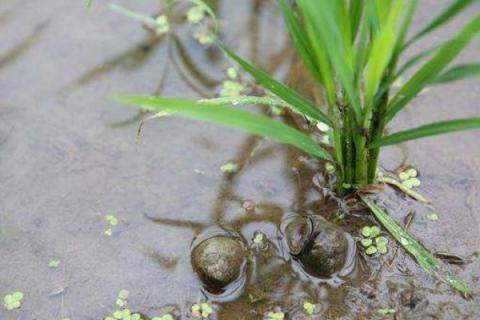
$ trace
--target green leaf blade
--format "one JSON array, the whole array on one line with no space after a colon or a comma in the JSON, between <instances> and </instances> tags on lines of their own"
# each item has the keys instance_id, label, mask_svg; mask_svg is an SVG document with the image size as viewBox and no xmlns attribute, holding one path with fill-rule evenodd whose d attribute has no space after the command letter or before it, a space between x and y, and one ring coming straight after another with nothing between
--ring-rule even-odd
<instances>
[{"instance_id":1,"label":"green leaf blade","mask_svg":"<svg viewBox=\"0 0 480 320\"><path fill-rule=\"evenodd\" d=\"M480 14L474 18L453 38L439 49L437 53L421 68L414 75L399 91L390 103L387 111L386 118L387 122L393 119L396 114L400 111L425 87L455 58L459 55L472 40L477 36L480 31Z\"/></svg>"},{"instance_id":2,"label":"green leaf blade","mask_svg":"<svg viewBox=\"0 0 480 320\"><path fill-rule=\"evenodd\" d=\"M389 135L382 138L377 141L373 141L370 145L370 148L374 148L384 146L401 143L407 141L451 132L460 131L471 129L480 129L480 118L467 118L465 119L460 119L438 122L421 126L413 129L407 130Z\"/></svg>"},{"instance_id":3,"label":"green leaf blade","mask_svg":"<svg viewBox=\"0 0 480 320\"><path fill-rule=\"evenodd\" d=\"M368 206L378 220L395 239L400 244L412 255L420 266L428 273L434 276L438 279L448 284L458 291L466 298L471 298L472 293L468 286L448 274L441 266L438 260L434 256L406 231L399 226L393 219L376 204L365 196L361 196L362 201Z\"/></svg>"},{"instance_id":4,"label":"green leaf blade","mask_svg":"<svg viewBox=\"0 0 480 320\"><path fill-rule=\"evenodd\" d=\"M244 69L258 82L294 108L300 113L304 114L318 121L325 123L331 127L333 124L329 117L321 111L310 101L300 95L296 92L285 85L274 79L264 71L254 66L236 54L231 50L219 42L220 46L224 52Z\"/></svg>"},{"instance_id":5,"label":"green leaf blade","mask_svg":"<svg viewBox=\"0 0 480 320\"><path fill-rule=\"evenodd\" d=\"M469 78L476 77L480 76L480 63L475 64L464 64L453 67L441 74L436 78L429 83L432 85L436 85L443 84L464 79Z\"/></svg>"},{"instance_id":6,"label":"green leaf blade","mask_svg":"<svg viewBox=\"0 0 480 320\"><path fill-rule=\"evenodd\" d=\"M140 107L157 112L166 112L180 115L189 118L209 122L228 127L236 128L250 133L260 135L275 141L291 145L296 147L310 154L332 162L332 157L326 150L322 148L308 136L301 132L281 122L275 121L268 117L255 113L242 110L232 107L221 105L207 105L183 99L171 98L163 98L143 96L121 96L116 99L123 103Z\"/></svg>"},{"instance_id":7,"label":"green leaf blade","mask_svg":"<svg viewBox=\"0 0 480 320\"><path fill-rule=\"evenodd\" d=\"M294 15L294 11L291 7L287 2L287 0L278 0L280 8L282 11L284 18L286 24L290 34L292 40L307 68L317 80L321 83L323 82L321 74L317 66L313 57L312 47L309 43L308 37L306 33L302 28L298 20Z\"/></svg>"},{"instance_id":8,"label":"green leaf blade","mask_svg":"<svg viewBox=\"0 0 480 320\"><path fill-rule=\"evenodd\" d=\"M430 23L423 28L408 41L404 48L408 47L412 43L422 37L430 33L436 29L440 27L451 20L465 9L476 0L456 0Z\"/></svg>"},{"instance_id":9,"label":"green leaf blade","mask_svg":"<svg viewBox=\"0 0 480 320\"><path fill-rule=\"evenodd\" d=\"M348 98L358 123L362 120L362 109L360 99L354 85L353 62L353 56L351 42L350 28L340 24L337 20L342 21L348 20L348 16L343 1L312 1L304 0L297 2L306 20L311 26L313 32L312 36L321 39L322 48L326 53L337 75L340 80Z\"/></svg>"}]
</instances>

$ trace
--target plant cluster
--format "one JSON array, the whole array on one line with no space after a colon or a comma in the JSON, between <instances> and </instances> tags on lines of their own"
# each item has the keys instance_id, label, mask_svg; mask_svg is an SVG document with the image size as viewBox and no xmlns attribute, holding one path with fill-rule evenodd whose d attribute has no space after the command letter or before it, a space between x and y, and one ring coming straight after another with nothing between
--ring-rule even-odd
<instances>
[{"instance_id":1,"label":"plant cluster","mask_svg":"<svg viewBox=\"0 0 480 320\"><path fill-rule=\"evenodd\" d=\"M480 64L457 65L448 69L449 65L480 32L480 14L475 16L451 39L419 53L402 64L399 63L407 48L420 39L444 25L473 4L474 0L457 0L431 22L412 36L408 37L419 0L360 0L322 1L300 0L293 6L286 0L278 0L279 5L282 11L293 42L306 67L322 89L327 101L325 106L317 105L251 64L218 41L223 51L236 62L258 82L278 98L274 103L300 113L310 122L328 125L332 144L330 148L325 148L303 133L284 124L263 116L226 105L233 104L252 103L251 97L235 97L231 99L212 100L210 104L174 98L144 97L122 97L121 101L154 111L161 111L237 128L294 146L316 157L331 161L335 165L336 183L339 194L344 194L353 189L374 182L381 147L437 134L480 127L480 118L456 119L429 124L389 135L385 134L386 126L425 88L480 74ZM422 64L405 83L396 91L394 85L410 68Z\"/></svg>"},{"instance_id":2,"label":"plant cluster","mask_svg":"<svg viewBox=\"0 0 480 320\"><path fill-rule=\"evenodd\" d=\"M403 174L400 181L384 175L378 169L379 152L382 147L424 137L463 130L480 128L480 117L449 120L433 123L391 134L386 133L387 125L428 87L480 75L480 63L462 64L449 67L454 60L480 33L480 14L476 13L454 36L407 59L405 53L414 43L442 27L474 4L475 0L456 0L429 23L415 33L411 27L419 0L349 0L327 1L299 0L295 1L277 0L298 55L325 96L326 105L318 105L285 85L234 52L217 39L220 49L256 80L266 91L265 96L245 96L237 91L236 96L194 101L178 98L147 96L124 96L117 98L122 102L155 112L181 116L235 128L293 146L317 158L327 161L329 173L334 175L337 194L342 196L376 182L391 184L422 203L429 202L413 189L421 184L414 171ZM378 206L360 193L362 200L386 229L417 261L427 272L448 283L466 296L470 296L469 288L444 272L437 260ZM241 104L250 104L287 109L303 116L306 122L317 128L326 128L327 139L320 143L305 133L271 117L240 109ZM214 21L216 31L218 24L212 11L200 0L189 0L203 8ZM382 251L387 248L383 240ZM402 84L401 77L408 79Z\"/></svg>"}]
</instances>

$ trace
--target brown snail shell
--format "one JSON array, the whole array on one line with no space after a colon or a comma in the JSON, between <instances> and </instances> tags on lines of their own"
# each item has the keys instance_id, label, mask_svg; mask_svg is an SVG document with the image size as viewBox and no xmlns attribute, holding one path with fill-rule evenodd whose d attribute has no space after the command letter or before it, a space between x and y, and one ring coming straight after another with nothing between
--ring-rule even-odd
<instances>
[{"instance_id":1,"label":"brown snail shell","mask_svg":"<svg viewBox=\"0 0 480 320\"><path fill-rule=\"evenodd\" d=\"M347 235L342 229L319 216L303 215L299 215L291 220L285 227L285 234L287 246L290 253L295 259L299 261L305 271L311 275L318 277L329 277L339 272L345 265L347 259L348 249L348 244Z\"/></svg>"},{"instance_id":2,"label":"brown snail shell","mask_svg":"<svg viewBox=\"0 0 480 320\"><path fill-rule=\"evenodd\" d=\"M191 260L192 268L209 291L213 293L219 292L233 282L238 279L242 271L246 255L246 250L244 245L239 238L233 237L226 235L216 235L201 242L192 249Z\"/></svg>"}]
</instances>

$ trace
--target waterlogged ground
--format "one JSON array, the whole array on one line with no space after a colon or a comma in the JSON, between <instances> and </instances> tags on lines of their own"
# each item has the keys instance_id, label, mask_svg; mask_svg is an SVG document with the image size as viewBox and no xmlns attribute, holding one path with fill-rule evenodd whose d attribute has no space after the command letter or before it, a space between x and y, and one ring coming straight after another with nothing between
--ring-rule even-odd
<instances>
[{"instance_id":1,"label":"waterlogged ground","mask_svg":"<svg viewBox=\"0 0 480 320\"><path fill-rule=\"evenodd\" d=\"M124 288L130 292L128 307L148 315L158 315L175 307L185 318L192 304L206 299L190 267L190 246L194 237L209 227L220 224L238 231L249 244L255 231L261 230L271 242L269 250L259 253L247 267L246 289L210 302L218 319L259 319L277 306L288 312L287 319L305 319L301 311L304 300L317 304L317 314L311 319L378 319L377 309L395 309L397 319L477 319L480 315L479 299L480 197L480 132L473 131L419 141L387 149L382 162L389 171L405 163L418 169L422 183L419 189L434 205L427 209L388 190L389 213L401 222L411 212L416 212L409 230L435 252L450 252L465 258L463 265L445 265L452 273L472 287L475 297L469 302L419 269L409 256L392 244L385 256L369 258L359 246L355 271L341 281L325 283L306 278L296 267L281 259L277 230L282 217L292 210L309 210L324 215L331 213L311 179L321 166L291 149L238 132L170 117L146 123L139 141L135 139L141 117L136 110L117 105L108 98L117 93L158 93L196 98L217 95L229 64L219 51L199 45L191 36L196 30L180 20L172 28L175 36L156 38L135 23L110 12L100 0L89 13L80 1L45 0L1 0L0 6L0 298L19 290L24 293L21 308L12 312L0 307L0 319L101 319L113 311L118 293ZM225 41L265 68L284 78L306 93L310 93L299 68L291 68L292 61L282 21L273 1L228 0L212 2L220 18ZM434 88L417 99L392 126L395 130L449 117L478 116L479 80ZM454 33L467 18L480 10L476 4L460 20L413 49L412 53ZM415 24L422 24L443 8L449 1L423 0ZM358 239L358 225L371 224L361 212L337 222ZM160 12L159 1L118 1L119 4L152 14ZM461 58L463 62L478 59L480 44L477 40ZM219 168L230 161L244 168L235 175L224 174Z\"/></svg>"}]
</instances>

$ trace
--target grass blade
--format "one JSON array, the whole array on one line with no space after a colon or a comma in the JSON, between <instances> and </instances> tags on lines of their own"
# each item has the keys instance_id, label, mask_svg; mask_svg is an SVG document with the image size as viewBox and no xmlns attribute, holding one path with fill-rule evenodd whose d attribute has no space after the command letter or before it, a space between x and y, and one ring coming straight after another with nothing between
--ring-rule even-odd
<instances>
[{"instance_id":1,"label":"grass blade","mask_svg":"<svg viewBox=\"0 0 480 320\"><path fill-rule=\"evenodd\" d=\"M407 141L451 132L472 129L480 129L480 118L468 118L464 119L460 119L438 122L421 126L416 128L407 130L389 135L382 138L377 141L373 141L370 145L370 148L395 144Z\"/></svg>"},{"instance_id":2,"label":"grass blade","mask_svg":"<svg viewBox=\"0 0 480 320\"><path fill-rule=\"evenodd\" d=\"M117 13L127 17L133 20L144 23L150 26L151 27L156 27L157 25L157 21L153 18L152 17L145 14L130 10L118 5L111 3L110 5L109 3L109 8L113 11Z\"/></svg>"},{"instance_id":3,"label":"grass blade","mask_svg":"<svg viewBox=\"0 0 480 320\"><path fill-rule=\"evenodd\" d=\"M464 64L453 67L441 74L436 78L429 83L432 85L437 85L472 77L480 76L480 64Z\"/></svg>"},{"instance_id":4,"label":"grass blade","mask_svg":"<svg viewBox=\"0 0 480 320\"><path fill-rule=\"evenodd\" d=\"M353 59L350 32L350 28L346 29L345 26L339 27L339 23L336 19L343 21L347 20L348 15L344 11L344 1L312 1L305 0L297 2L300 7L307 22L311 25L314 32L314 36L321 38L321 42L341 82L353 109L356 119L359 124L362 119L362 111L359 97L354 85Z\"/></svg>"},{"instance_id":5,"label":"grass blade","mask_svg":"<svg viewBox=\"0 0 480 320\"><path fill-rule=\"evenodd\" d=\"M304 114L309 117L327 124L327 125L332 126L332 122L327 115L321 111L310 101L300 95L296 92L285 85L274 79L264 71L250 64L250 63L243 59L221 43L219 45L228 56L234 60L254 78L254 79L280 98L289 104L299 112Z\"/></svg>"},{"instance_id":6,"label":"grass blade","mask_svg":"<svg viewBox=\"0 0 480 320\"><path fill-rule=\"evenodd\" d=\"M441 46L435 46L424 50L413 56L404 63L398 70L396 74L396 78L397 78L425 58L431 55L440 49L443 45L439 45Z\"/></svg>"},{"instance_id":7,"label":"grass blade","mask_svg":"<svg viewBox=\"0 0 480 320\"><path fill-rule=\"evenodd\" d=\"M395 115L407 105L410 100L411 100L441 72L475 37L480 31L480 15L477 15L467 26L451 40L441 47L434 57L432 58L421 68L415 74L399 91L390 103L386 116L387 122L391 120Z\"/></svg>"},{"instance_id":8,"label":"grass blade","mask_svg":"<svg viewBox=\"0 0 480 320\"><path fill-rule=\"evenodd\" d=\"M447 273L441 266L437 259L405 230L400 227L394 220L377 205L375 203L364 196L361 196L362 200L370 209L376 218L395 239L400 244L412 255L420 266L428 273L434 276L438 279L448 284L457 290L466 298L471 298L472 293L468 286L449 275Z\"/></svg>"},{"instance_id":9,"label":"grass blade","mask_svg":"<svg viewBox=\"0 0 480 320\"><path fill-rule=\"evenodd\" d=\"M366 105L370 104L383 76L384 72L390 61L396 44L396 27L403 5L403 0L397 0L393 5L388 15L387 23L381 29L378 35L374 38L367 67L366 96ZM369 114L365 114L366 118L370 116Z\"/></svg>"},{"instance_id":10,"label":"grass blade","mask_svg":"<svg viewBox=\"0 0 480 320\"><path fill-rule=\"evenodd\" d=\"M410 45L410 44L438 28L452 19L457 15L464 9L470 5L475 1L473 0L457 0L438 16L430 23L422 29L410 39L404 47L404 49Z\"/></svg>"},{"instance_id":11,"label":"grass blade","mask_svg":"<svg viewBox=\"0 0 480 320\"><path fill-rule=\"evenodd\" d=\"M403 20L399 33L397 43L395 49L395 55L397 58L400 54L404 46L405 40L407 36L407 34L411 26L412 21L417 9L419 0L409 0L407 5L403 19Z\"/></svg>"},{"instance_id":12,"label":"grass blade","mask_svg":"<svg viewBox=\"0 0 480 320\"><path fill-rule=\"evenodd\" d=\"M302 28L297 19L294 15L294 11L291 7L287 2L287 0L279 0L279 5L281 9L292 40L307 68L317 80L321 83L323 82L319 69L314 60L312 51L310 49L311 47L309 43L308 36Z\"/></svg>"},{"instance_id":13,"label":"grass blade","mask_svg":"<svg viewBox=\"0 0 480 320\"><path fill-rule=\"evenodd\" d=\"M362 18L364 9L365 7L365 0L351 0L349 6L349 10L351 29L352 43L355 42L355 39L357 35Z\"/></svg>"},{"instance_id":14,"label":"grass blade","mask_svg":"<svg viewBox=\"0 0 480 320\"><path fill-rule=\"evenodd\" d=\"M116 99L126 104L133 105L157 112L167 112L193 119L211 122L220 125L240 129L247 132L265 137L278 142L289 144L317 157L327 160L332 161L331 155L308 136L301 132L281 122L275 121L268 117L252 112L244 111L236 108L223 105L207 105L192 101L174 98L164 98L140 96L123 96Z\"/></svg>"}]
</instances>

